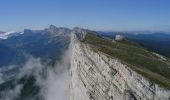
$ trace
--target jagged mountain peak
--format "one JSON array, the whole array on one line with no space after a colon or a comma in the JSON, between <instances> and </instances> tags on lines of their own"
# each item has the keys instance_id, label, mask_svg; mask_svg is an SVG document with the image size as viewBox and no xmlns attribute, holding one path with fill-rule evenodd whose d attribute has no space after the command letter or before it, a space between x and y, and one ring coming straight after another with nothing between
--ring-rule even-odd
<instances>
[{"instance_id":1,"label":"jagged mountain peak","mask_svg":"<svg viewBox=\"0 0 170 100\"><path fill-rule=\"evenodd\" d=\"M56 29L57 27L56 26L51 24L49 27L49 29Z\"/></svg>"},{"instance_id":2,"label":"jagged mountain peak","mask_svg":"<svg viewBox=\"0 0 170 100\"><path fill-rule=\"evenodd\" d=\"M58 35L69 35L71 31L71 29L64 27L57 27L54 25L50 25L48 29L46 30L49 32L53 35L55 36Z\"/></svg>"},{"instance_id":3,"label":"jagged mountain peak","mask_svg":"<svg viewBox=\"0 0 170 100\"><path fill-rule=\"evenodd\" d=\"M52 30L59 29L64 29L71 30L69 28L65 27L58 27L54 25L51 24L48 28L49 29L54 29Z\"/></svg>"}]
</instances>

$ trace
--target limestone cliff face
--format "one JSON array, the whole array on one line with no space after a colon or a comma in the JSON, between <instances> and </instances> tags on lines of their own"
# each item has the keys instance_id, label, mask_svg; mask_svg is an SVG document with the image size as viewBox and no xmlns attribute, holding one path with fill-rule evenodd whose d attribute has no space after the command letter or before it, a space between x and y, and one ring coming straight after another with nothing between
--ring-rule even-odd
<instances>
[{"instance_id":1,"label":"limestone cliff face","mask_svg":"<svg viewBox=\"0 0 170 100\"><path fill-rule=\"evenodd\" d=\"M160 87L156 84L132 70L129 66L122 63L118 59L114 58L112 58L100 52L94 52L88 45L83 43L78 40L80 40L77 36L76 34L72 34L72 51L71 72L71 77L70 92L71 92L70 96L70 100L170 100L170 91L162 88Z\"/></svg>"}]
</instances>

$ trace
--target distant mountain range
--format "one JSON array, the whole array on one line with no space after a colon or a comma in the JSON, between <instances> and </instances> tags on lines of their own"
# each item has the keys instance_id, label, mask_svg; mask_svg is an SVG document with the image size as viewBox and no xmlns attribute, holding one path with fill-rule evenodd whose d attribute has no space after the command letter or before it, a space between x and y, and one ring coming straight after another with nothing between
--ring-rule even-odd
<instances>
[{"instance_id":1,"label":"distant mountain range","mask_svg":"<svg viewBox=\"0 0 170 100\"><path fill-rule=\"evenodd\" d=\"M26 59L26 55L31 55L35 57L50 58L51 60L51 58L56 60L56 56L53 56L62 52L62 48L63 49L67 48L67 45L70 40L69 39L69 35L71 31L70 29L66 28L58 28L53 25L52 24L49 28L42 30L35 30L25 29L24 32L8 32L6 33L4 32L0 34L0 58L1 62L0 63L0 67L5 66L12 64L22 64L24 63L24 59ZM46 52L47 49L50 52Z\"/></svg>"},{"instance_id":2,"label":"distant mountain range","mask_svg":"<svg viewBox=\"0 0 170 100\"><path fill-rule=\"evenodd\" d=\"M71 30L67 28L63 27L57 27L53 25L50 25L49 28L47 28L43 30L35 30L25 29L24 32L1 32L0 30L0 39L5 39L15 36L20 36L21 34L30 33L30 32L34 33L38 33L47 34L48 33L54 36L56 36L61 35L59 36L64 35L68 35L69 34Z\"/></svg>"}]
</instances>

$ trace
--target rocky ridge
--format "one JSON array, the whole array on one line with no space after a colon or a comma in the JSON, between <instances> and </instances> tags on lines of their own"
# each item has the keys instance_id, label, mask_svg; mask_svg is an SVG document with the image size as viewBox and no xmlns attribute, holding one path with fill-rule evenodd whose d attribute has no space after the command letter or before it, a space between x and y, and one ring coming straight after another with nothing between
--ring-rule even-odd
<instances>
[{"instance_id":1,"label":"rocky ridge","mask_svg":"<svg viewBox=\"0 0 170 100\"><path fill-rule=\"evenodd\" d=\"M79 31L76 31L76 30L72 32L72 51L71 70L71 74L70 95L70 100L123 100L170 100L170 91L161 87L157 84L144 77L133 70L131 69L129 65L124 64L118 59L109 56L101 52L96 52L91 49L88 44L82 43L81 41L85 36L86 32L85 29L82 33L79 28Z\"/></svg>"}]
</instances>

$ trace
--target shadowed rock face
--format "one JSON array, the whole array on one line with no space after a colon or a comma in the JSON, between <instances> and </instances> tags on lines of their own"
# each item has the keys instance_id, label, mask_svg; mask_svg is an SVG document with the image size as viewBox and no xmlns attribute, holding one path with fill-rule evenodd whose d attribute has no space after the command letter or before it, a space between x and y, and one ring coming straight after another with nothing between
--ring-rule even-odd
<instances>
[{"instance_id":1,"label":"shadowed rock face","mask_svg":"<svg viewBox=\"0 0 170 100\"><path fill-rule=\"evenodd\" d=\"M139 74L131 69L129 65L124 64L119 60L115 58L107 56L101 52L95 52L90 48L88 44L85 44L81 42L77 34L72 34L72 55L71 68L71 72L70 99L73 100L169 100L170 98L170 91L166 89L162 88L158 85Z\"/></svg>"}]
</instances>

